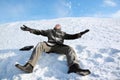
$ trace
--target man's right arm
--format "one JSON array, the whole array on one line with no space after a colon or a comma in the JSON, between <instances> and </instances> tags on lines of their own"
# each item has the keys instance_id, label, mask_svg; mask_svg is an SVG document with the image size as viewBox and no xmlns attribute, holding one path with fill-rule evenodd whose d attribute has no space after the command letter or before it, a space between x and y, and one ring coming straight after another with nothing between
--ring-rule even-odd
<instances>
[{"instance_id":1,"label":"man's right arm","mask_svg":"<svg viewBox=\"0 0 120 80\"><path fill-rule=\"evenodd\" d=\"M25 31L29 31L29 32L34 34L39 35L47 36L47 31L43 30L39 30L30 28L25 25L22 26L24 27L20 27L21 29L21 30Z\"/></svg>"}]
</instances>

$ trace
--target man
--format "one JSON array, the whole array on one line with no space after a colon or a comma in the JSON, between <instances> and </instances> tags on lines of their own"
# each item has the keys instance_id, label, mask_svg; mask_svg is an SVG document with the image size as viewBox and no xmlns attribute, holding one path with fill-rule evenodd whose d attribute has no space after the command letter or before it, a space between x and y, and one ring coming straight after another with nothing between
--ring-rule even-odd
<instances>
[{"instance_id":1,"label":"man","mask_svg":"<svg viewBox=\"0 0 120 80\"><path fill-rule=\"evenodd\" d=\"M32 29L24 25L20 28L24 31L29 31L29 32L37 35L41 35L47 37L48 37L48 41L46 42L42 42L38 43L34 50L33 51L31 56L27 63L23 66L19 65L21 64L16 64L15 66L23 71L27 73L29 73L33 72L33 69L39 58L39 56L43 53L41 52L51 53L55 53L62 54L66 55L68 66L69 68L68 73L76 73L83 76L90 74L90 71L89 70L85 70L80 68L78 63L76 54L72 47L71 47L67 45L63 44L64 40L68 40L80 38L82 35L90 31L89 30L89 29L86 30L79 33L73 34L68 34L65 32L61 31L61 26L60 24L56 24L54 28L55 29L41 30Z\"/></svg>"}]
</instances>

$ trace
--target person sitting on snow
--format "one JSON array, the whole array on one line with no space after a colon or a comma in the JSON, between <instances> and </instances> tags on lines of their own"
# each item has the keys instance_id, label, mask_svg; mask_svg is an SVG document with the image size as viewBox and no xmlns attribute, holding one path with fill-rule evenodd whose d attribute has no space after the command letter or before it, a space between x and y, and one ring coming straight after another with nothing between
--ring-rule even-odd
<instances>
[{"instance_id":1,"label":"person sitting on snow","mask_svg":"<svg viewBox=\"0 0 120 80\"><path fill-rule=\"evenodd\" d=\"M69 68L68 73L76 73L83 76L87 75L91 73L88 69L81 69L78 63L77 57L75 52L72 47L71 47L68 45L63 44L64 42L64 40L70 40L74 39L81 38L82 35L90 31L89 30L88 28L87 30L74 34L69 34L65 32L64 33L61 29L61 25L60 24L56 24L54 28L53 29L43 30L39 30L30 28L24 25L20 28L24 31L29 31L29 32L37 35L41 35L47 37L48 39L47 43L46 41L42 42L39 42L35 48L34 49L30 58L27 63L23 66L19 64L14 65L21 70L27 73L32 73L33 71L33 69L37 62L39 58L42 53L42 52L51 53L55 53L62 54L66 55L68 66Z\"/></svg>"}]
</instances>

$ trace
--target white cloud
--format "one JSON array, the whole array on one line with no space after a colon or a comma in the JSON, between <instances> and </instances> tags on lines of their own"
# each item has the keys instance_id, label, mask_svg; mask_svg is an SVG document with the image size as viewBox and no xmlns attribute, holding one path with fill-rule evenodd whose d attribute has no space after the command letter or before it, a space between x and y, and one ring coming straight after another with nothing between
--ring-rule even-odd
<instances>
[{"instance_id":1,"label":"white cloud","mask_svg":"<svg viewBox=\"0 0 120 80\"><path fill-rule=\"evenodd\" d=\"M93 13L93 17L104 17L106 16L99 12L94 14Z\"/></svg>"},{"instance_id":2,"label":"white cloud","mask_svg":"<svg viewBox=\"0 0 120 80\"><path fill-rule=\"evenodd\" d=\"M57 16L58 17L62 17L69 16L71 14L71 10L72 6L70 1L63 0L59 0L55 5L55 8L54 6Z\"/></svg>"},{"instance_id":3,"label":"white cloud","mask_svg":"<svg viewBox=\"0 0 120 80\"><path fill-rule=\"evenodd\" d=\"M71 7L71 2L68 2L65 4L67 8L68 7L70 10L72 6Z\"/></svg>"},{"instance_id":4,"label":"white cloud","mask_svg":"<svg viewBox=\"0 0 120 80\"><path fill-rule=\"evenodd\" d=\"M98 12L92 15L92 17L100 17L109 18L107 17L112 18L120 18L120 10L117 11L113 13L105 14L101 12Z\"/></svg>"},{"instance_id":5,"label":"white cloud","mask_svg":"<svg viewBox=\"0 0 120 80\"><path fill-rule=\"evenodd\" d=\"M120 18L120 10L119 10L111 15L113 16L111 17Z\"/></svg>"},{"instance_id":6,"label":"white cloud","mask_svg":"<svg viewBox=\"0 0 120 80\"><path fill-rule=\"evenodd\" d=\"M104 0L104 4L105 6L109 6L113 7L117 6L117 3L115 1L111 0Z\"/></svg>"},{"instance_id":7,"label":"white cloud","mask_svg":"<svg viewBox=\"0 0 120 80\"><path fill-rule=\"evenodd\" d=\"M105 14L101 12L97 12L90 17L93 17L102 18L106 18L111 17L110 14Z\"/></svg>"}]
</instances>

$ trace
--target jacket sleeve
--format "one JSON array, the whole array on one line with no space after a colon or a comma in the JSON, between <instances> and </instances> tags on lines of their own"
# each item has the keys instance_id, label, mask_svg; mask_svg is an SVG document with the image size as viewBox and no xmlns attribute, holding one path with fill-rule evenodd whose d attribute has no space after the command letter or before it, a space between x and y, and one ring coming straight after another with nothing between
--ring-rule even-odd
<instances>
[{"instance_id":1,"label":"jacket sleeve","mask_svg":"<svg viewBox=\"0 0 120 80\"><path fill-rule=\"evenodd\" d=\"M69 40L72 39L77 39L81 37L83 35L81 33L71 34L69 34L65 33L64 38L65 39Z\"/></svg>"},{"instance_id":2,"label":"jacket sleeve","mask_svg":"<svg viewBox=\"0 0 120 80\"><path fill-rule=\"evenodd\" d=\"M47 36L48 32L48 30L43 30L31 29L30 32L31 33L38 35Z\"/></svg>"}]
</instances>

